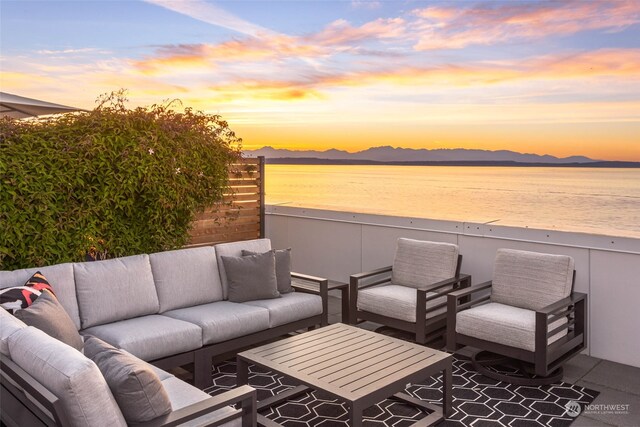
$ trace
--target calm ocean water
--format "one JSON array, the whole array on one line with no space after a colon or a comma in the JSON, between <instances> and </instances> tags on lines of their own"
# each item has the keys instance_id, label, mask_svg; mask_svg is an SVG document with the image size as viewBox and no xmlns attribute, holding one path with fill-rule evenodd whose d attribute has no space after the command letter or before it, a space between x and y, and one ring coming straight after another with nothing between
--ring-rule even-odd
<instances>
[{"instance_id":1,"label":"calm ocean water","mask_svg":"<svg viewBox=\"0 0 640 427\"><path fill-rule=\"evenodd\" d=\"M495 224L582 232L640 238L640 169L557 168L396 166L266 165L266 203L344 211L486 223L494 220Z\"/></svg>"}]
</instances>

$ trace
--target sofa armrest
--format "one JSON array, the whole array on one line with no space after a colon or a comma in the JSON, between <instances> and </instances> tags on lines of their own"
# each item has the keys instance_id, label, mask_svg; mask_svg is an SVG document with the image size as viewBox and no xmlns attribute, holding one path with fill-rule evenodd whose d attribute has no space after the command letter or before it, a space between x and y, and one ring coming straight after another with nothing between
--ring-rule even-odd
<instances>
[{"instance_id":1,"label":"sofa armrest","mask_svg":"<svg viewBox=\"0 0 640 427\"><path fill-rule=\"evenodd\" d=\"M299 273L292 272L291 275L292 279L299 279L306 282L310 282L312 284L296 283L292 280L292 288L299 292L315 294L320 296L322 300L322 305L323 309L321 322L321 326L328 326L328 279Z\"/></svg>"},{"instance_id":2,"label":"sofa armrest","mask_svg":"<svg viewBox=\"0 0 640 427\"><path fill-rule=\"evenodd\" d=\"M228 391L193 404L172 412L165 416L159 417L148 422L137 424L140 427L168 427L177 426L230 405L239 404L240 408L208 425L215 426L228 422L232 419L241 417L243 426L257 426L257 391L248 385L243 385Z\"/></svg>"}]
</instances>

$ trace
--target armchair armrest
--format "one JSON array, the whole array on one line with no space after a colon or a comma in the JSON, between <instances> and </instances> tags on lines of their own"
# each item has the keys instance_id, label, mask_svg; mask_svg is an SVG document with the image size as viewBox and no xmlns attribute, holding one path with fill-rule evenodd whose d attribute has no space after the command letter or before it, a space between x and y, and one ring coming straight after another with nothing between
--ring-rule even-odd
<instances>
[{"instance_id":1,"label":"armchair armrest","mask_svg":"<svg viewBox=\"0 0 640 427\"><path fill-rule=\"evenodd\" d=\"M577 303L578 302L583 300L586 298L586 294L582 293L574 292L571 295L561 300L551 304L536 311L536 313L540 313L548 316Z\"/></svg>"},{"instance_id":2,"label":"armchair armrest","mask_svg":"<svg viewBox=\"0 0 640 427\"><path fill-rule=\"evenodd\" d=\"M488 289L492 286L492 281L488 281L483 283L471 286L467 288L456 291L449 293L448 298L450 300L459 300L464 297L470 296L474 293Z\"/></svg>"},{"instance_id":3,"label":"armchair armrest","mask_svg":"<svg viewBox=\"0 0 640 427\"><path fill-rule=\"evenodd\" d=\"M392 270L392 266L386 266L388 267L384 267L366 272L359 273L351 275L350 277L359 280L380 274L393 271Z\"/></svg>"},{"instance_id":4,"label":"armchair armrest","mask_svg":"<svg viewBox=\"0 0 640 427\"><path fill-rule=\"evenodd\" d=\"M446 342L447 350L454 351L457 349L456 336L456 321L458 312L471 306L489 300L490 295L482 296L471 300L471 296L475 293L481 292L490 289L492 285L492 281L488 281L483 283L458 290L448 293L447 298L447 335Z\"/></svg>"},{"instance_id":5,"label":"armchair armrest","mask_svg":"<svg viewBox=\"0 0 640 427\"><path fill-rule=\"evenodd\" d=\"M369 271L351 275L349 283L349 324L357 324L357 306L358 290L379 285L386 282L391 281L388 273L392 272L392 265ZM384 274L384 278L372 281L371 283L361 284L363 280Z\"/></svg>"},{"instance_id":6,"label":"armchair armrest","mask_svg":"<svg viewBox=\"0 0 640 427\"><path fill-rule=\"evenodd\" d=\"M177 426L186 422L197 418L227 406L238 403L241 407L228 415L223 417L208 425L214 426L222 424L234 418L242 417L242 426L256 426L257 420L257 391L248 385L244 385L199 402L193 404L172 412L166 415L144 423L138 424L141 427L170 427Z\"/></svg>"},{"instance_id":7,"label":"armchair armrest","mask_svg":"<svg viewBox=\"0 0 640 427\"><path fill-rule=\"evenodd\" d=\"M311 286L300 283L296 283L292 281L292 288L301 292L310 293L321 296L323 309L321 322L321 326L328 326L328 279L294 272L291 272L291 279L300 279L315 284Z\"/></svg>"},{"instance_id":8,"label":"armchair armrest","mask_svg":"<svg viewBox=\"0 0 640 427\"><path fill-rule=\"evenodd\" d=\"M426 285L416 289L420 292L432 292L435 290L451 285L458 283L462 283L463 282L470 285L471 276L467 274L461 274L432 284Z\"/></svg>"}]
</instances>

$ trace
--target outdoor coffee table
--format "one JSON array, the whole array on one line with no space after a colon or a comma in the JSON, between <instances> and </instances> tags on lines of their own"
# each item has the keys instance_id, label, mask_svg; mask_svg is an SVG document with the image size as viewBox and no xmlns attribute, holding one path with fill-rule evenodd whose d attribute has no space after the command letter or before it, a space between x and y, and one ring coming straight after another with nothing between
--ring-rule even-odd
<instances>
[{"instance_id":1,"label":"outdoor coffee table","mask_svg":"<svg viewBox=\"0 0 640 427\"><path fill-rule=\"evenodd\" d=\"M302 385L258 402L258 410L273 406L313 389L323 391L348 404L351 426L361 426L363 410L392 396L414 405L434 411L413 425L420 426L432 425L451 415L452 411L452 356L446 353L344 324L334 324L239 353L237 357L237 384L243 385L248 383L248 364L254 364L283 375ZM402 393L408 383L417 382L443 371L443 407L436 406ZM258 414L258 422L266 426L278 425Z\"/></svg>"}]
</instances>

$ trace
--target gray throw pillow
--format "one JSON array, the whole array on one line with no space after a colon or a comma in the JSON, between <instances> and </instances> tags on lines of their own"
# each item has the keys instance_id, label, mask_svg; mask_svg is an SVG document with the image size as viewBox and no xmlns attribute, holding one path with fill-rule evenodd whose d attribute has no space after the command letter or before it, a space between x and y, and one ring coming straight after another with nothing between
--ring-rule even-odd
<instances>
[{"instance_id":1,"label":"gray throw pillow","mask_svg":"<svg viewBox=\"0 0 640 427\"><path fill-rule=\"evenodd\" d=\"M280 250L275 250L276 275L278 292L282 294L293 292L294 290L291 285L291 248ZM242 256L258 255L258 252L242 250Z\"/></svg>"},{"instance_id":2,"label":"gray throw pillow","mask_svg":"<svg viewBox=\"0 0 640 427\"><path fill-rule=\"evenodd\" d=\"M158 375L149 368L147 364L134 356L130 355L95 337L89 335L85 342L84 354L98 366L120 408L124 417L128 424L146 422L171 412L172 408L169 397Z\"/></svg>"},{"instance_id":3,"label":"gray throw pillow","mask_svg":"<svg viewBox=\"0 0 640 427\"><path fill-rule=\"evenodd\" d=\"M76 328L73 321L54 295L50 292L43 289L41 294L29 307L15 311L14 316L26 324L41 330L56 339L80 351L83 349L83 341Z\"/></svg>"},{"instance_id":4,"label":"gray throw pillow","mask_svg":"<svg viewBox=\"0 0 640 427\"><path fill-rule=\"evenodd\" d=\"M232 257L222 256L221 258L224 265L228 283L228 300L232 302L242 302L254 300L276 298L280 297L277 287L276 271L275 266L275 251L271 251L261 254L242 257Z\"/></svg>"}]
</instances>

